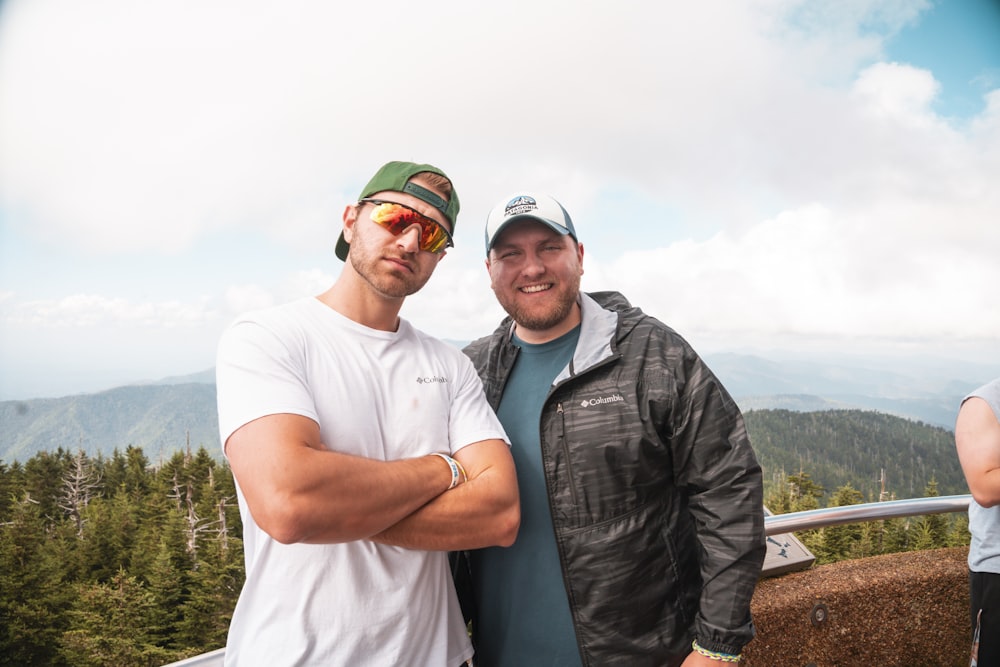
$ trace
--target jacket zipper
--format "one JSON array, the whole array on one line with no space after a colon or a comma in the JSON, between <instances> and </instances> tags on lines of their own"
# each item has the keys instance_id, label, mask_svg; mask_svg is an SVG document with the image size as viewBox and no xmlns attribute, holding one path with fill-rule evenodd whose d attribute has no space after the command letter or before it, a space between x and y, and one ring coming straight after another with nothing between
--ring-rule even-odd
<instances>
[{"instance_id":1,"label":"jacket zipper","mask_svg":"<svg viewBox=\"0 0 1000 667\"><path fill-rule=\"evenodd\" d=\"M573 505L577 505L579 500L576 482L570 452L570 445L566 434L565 415L562 401L557 401L555 407L559 422L559 443L566 461L567 476ZM572 360L571 363L571 375L555 385L550 389L549 398L564 386L580 378L590 374L597 369L603 366L620 360L620 355L613 353L604 359L591 366L579 374L572 372ZM549 477L545 469L543 455L543 473L549 497L550 512L554 518L551 488L549 488ZM539 434L541 443L545 441L544 434L539 423Z\"/></svg>"},{"instance_id":2,"label":"jacket zipper","mask_svg":"<svg viewBox=\"0 0 1000 667\"><path fill-rule=\"evenodd\" d=\"M569 444L566 436L565 415L562 401L556 403L556 412L558 416L560 424L559 436L560 444L565 460L565 464L572 501L575 507L578 503L578 497ZM551 504L551 494L550 496L550 506Z\"/></svg>"}]
</instances>

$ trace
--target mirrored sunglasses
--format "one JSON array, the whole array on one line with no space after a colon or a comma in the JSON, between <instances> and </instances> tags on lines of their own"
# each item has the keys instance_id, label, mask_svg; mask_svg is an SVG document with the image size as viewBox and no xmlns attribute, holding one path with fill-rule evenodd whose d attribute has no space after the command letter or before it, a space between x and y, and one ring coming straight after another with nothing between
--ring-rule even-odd
<instances>
[{"instance_id":1,"label":"mirrored sunglasses","mask_svg":"<svg viewBox=\"0 0 1000 667\"><path fill-rule=\"evenodd\" d=\"M405 205L399 203L376 199L364 198L358 203L366 203L375 205L369 219L388 230L392 235L399 235L415 223L420 226L419 249L433 253L438 253L453 245L451 234L440 223Z\"/></svg>"}]
</instances>

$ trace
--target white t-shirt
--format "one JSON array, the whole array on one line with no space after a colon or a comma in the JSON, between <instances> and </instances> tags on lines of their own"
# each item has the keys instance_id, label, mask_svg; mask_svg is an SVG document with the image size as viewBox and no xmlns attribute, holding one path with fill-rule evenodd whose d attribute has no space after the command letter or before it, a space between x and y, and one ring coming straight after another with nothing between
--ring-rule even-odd
<instances>
[{"instance_id":1,"label":"white t-shirt","mask_svg":"<svg viewBox=\"0 0 1000 667\"><path fill-rule=\"evenodd\" d=\"M508 439L484 397L482 384L470 361L457 348L420 332L402 319L397 332L374 330L351 321L312 297L241 317L224 333L219 346L217 369L218 411L222 444L242 425L266 415L288 413L305 416L319 423L322 442L332 450L383 460L394 460L447 450L453 453L466 445L486 439ZM446 553L404 549L363 540L333 545L280 544L256 525L237 484L244 535L246 582L232 618L226 652L226 665L371 665L454 666L473 656L450 575Z\"/></svg>"}]
</instances>

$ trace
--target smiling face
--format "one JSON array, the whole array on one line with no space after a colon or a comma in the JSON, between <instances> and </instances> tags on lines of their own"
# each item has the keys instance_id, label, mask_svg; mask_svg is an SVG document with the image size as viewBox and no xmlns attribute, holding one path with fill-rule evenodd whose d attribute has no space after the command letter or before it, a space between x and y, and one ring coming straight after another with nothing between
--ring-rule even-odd
<instances>
[{"instance_id":1,"label":"smiling face","mask_svg":"<svg viewBox=\"0 0 1000 667\"><path fill-rule=\"evenodd\" d=\"M519 220L509 224L493 244L486 263L491 279L491 286L500 304L516 323L516 331L523 340L530 343L539 343L554 339L569 331L581 321L577 298L582 274L583 246L575 242L572 237L558 233L546 225L532 220Z\"/></svg>"},{"instance_id":2,"label":"smiling face","mask_svg":"<svg viewBox=\"0 0 1000 667\"><path fill-rule=\"evenodd\" d=\"M348 260L355 273L377 294L393 299L399 299L417 292L429 279L438 263L446 253L442 252L436 253L420 250L419 245L421 226L415 223L397 235L372 220L370 215L376 204L360 203L351 206L345 211L344 222L345 239L350 243ZM370 198L403 204L438 222L450 231L450 226L442 213L423 201L409 194L394 191L373 194Z\"/></svg>"}]
</instances>

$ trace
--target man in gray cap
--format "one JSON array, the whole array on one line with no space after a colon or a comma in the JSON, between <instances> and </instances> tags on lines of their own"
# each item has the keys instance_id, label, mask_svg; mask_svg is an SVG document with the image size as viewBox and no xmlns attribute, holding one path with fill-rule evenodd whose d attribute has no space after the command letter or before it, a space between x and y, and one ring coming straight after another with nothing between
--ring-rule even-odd
<instances>
[{"instance_id":1,"label":"man in gray cap","mask_svg":"<svg viewBox=\"0 0 1000 667\"><path fill-rule=\"evenodd\" d=\"M742 647L753 637L749 605L765 553L761 470L750 445L740 410L719 381L682 337L614 292L581 293L584 250L568 212L555 200L540 193L520 192L505 198L490 212L486 225L486 264L495 296L509 315L493 333L465 348L483 380L486 393L511 439L521 498L521 526L517 542L508 549L489 548L469 553L471 588L475 598L473 632L480 666L562 665L694 666L738 662Z\"/></svg>"},{"instance_id":2,"label":"man in gray cap","mask_svg":"<svg viewBox=\"0 0 1000 667\"><path fill-rule=\"evenodd\" d=\"M468 359L452 346L423 334L398 315L405 298L424 286L451 243L460 203L449 179L439 169L425 164L392 161L381 168L343 214L343 230L335 252L346 264L333 286L322 294L242 316L223 334L218 350L217 379L221 441L236 480L244 534L246 581L233 616L226 651L226 665L366 665L457 666L473 654L448 567L446 551L513 543L518 528L519 510L515 473L504 431L486 402L481 383Z\"/></svg>"}]
</instances>

